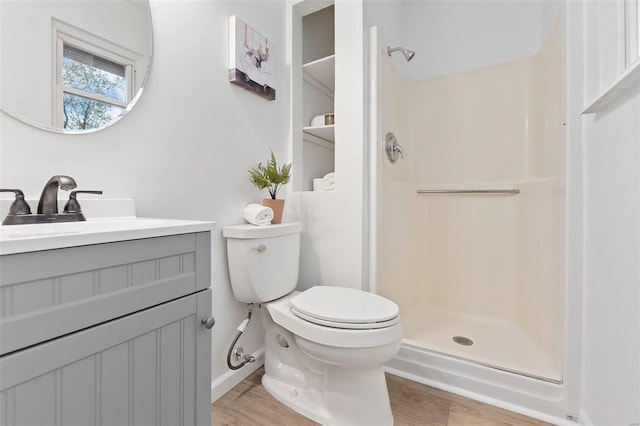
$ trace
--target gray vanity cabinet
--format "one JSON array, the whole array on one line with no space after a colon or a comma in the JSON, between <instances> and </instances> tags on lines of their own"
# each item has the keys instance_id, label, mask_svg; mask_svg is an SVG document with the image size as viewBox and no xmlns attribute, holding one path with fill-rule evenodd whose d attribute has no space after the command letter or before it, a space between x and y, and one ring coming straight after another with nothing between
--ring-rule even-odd
<instances>
[{"instance_id":1,"label":"gray vanity cabinet","mask_svg":"<svg viewBox=\"0 0 640 426\"><path fill-rule=\"evenodd\" d=\"M210 425L210 386L211 334L201 321L211 316L210 263L210 232L188 234L0 256L0 350L0 425Z\"/></svg>"}]
</instances>

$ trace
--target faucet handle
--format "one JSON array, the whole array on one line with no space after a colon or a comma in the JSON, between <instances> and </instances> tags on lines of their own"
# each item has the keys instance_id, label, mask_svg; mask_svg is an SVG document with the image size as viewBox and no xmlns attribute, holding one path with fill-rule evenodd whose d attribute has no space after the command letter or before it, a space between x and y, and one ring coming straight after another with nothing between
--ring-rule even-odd
<instances>
[{"instance_id":1,"label":"faucet handle","mask_svg":"<svg viewBox=\"0 0 640 426\"><path fill-rule=\"evenodd\" d=\"M21 190L17 189L0 189L0 192L11 192L15 193L15 199L11 205L9 211L8 215L27 215L31 214L31 210L29 205L24 199L24 194Z\"/></svg>"},{"instance_id":2,"label":"faucet handle","mask_svg":"<svg viewBox=\"0 0 640 426\"><path fill-rule=\"evenodd\" d=\"M81 193L98 194L102 194L104 191L94 190L77 190L75 191L71 191L70 196L69 194L69 199L65 205L63 212L66 213L81 213L81 208L79 203L77 200L77 195L75 194Z\"/></svg>"}]
</instances>

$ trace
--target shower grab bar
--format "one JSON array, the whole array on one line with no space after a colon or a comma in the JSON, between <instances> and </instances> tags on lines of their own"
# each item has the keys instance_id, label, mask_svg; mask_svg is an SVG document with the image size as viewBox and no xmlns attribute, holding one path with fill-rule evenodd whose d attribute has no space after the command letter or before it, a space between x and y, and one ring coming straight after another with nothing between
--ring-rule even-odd
<instances>
[{"instance_id":1,"label":"shower grab bar","mask_svg":"<svg viewBox=\"0 0 640 426\"><path fill-rule=\"evenodd\" d=\"M520 193L520 189L418 189L417 192L419 194L494 194L515 195Z\"/></svg>"}]
</instances>

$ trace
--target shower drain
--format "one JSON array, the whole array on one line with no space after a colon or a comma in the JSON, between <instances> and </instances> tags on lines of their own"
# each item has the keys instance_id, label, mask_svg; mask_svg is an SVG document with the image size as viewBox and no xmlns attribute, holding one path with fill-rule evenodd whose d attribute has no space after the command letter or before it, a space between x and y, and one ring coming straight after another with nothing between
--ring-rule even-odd
<instances>
[{"instance_id":1,"label":"shower drain","mask_svg":"<svg viewBox=\"0 0 640 426\"><path fill-rule=\"evenodd\" d=\"M469 346L473 345L473 341L470 339L466 337L462 336L454 336L453 339L454 342L464 346Z\"/></svg>"}]
</instances>

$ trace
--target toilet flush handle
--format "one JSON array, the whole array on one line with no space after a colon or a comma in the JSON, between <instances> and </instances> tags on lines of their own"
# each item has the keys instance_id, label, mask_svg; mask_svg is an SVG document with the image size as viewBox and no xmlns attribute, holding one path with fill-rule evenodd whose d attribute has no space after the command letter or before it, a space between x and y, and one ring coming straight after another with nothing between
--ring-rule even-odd
<instances>
[{"instance_id":1,"label":"toilet flush handle","mask_svg":"<svg viewBox=\"0 0 640 426\"><path fill-rule=\"evenodd\" d=\"M261 253L267 250L267 246L264 244L259 244L258 246L253 248L253 250L255 250Z\"/></svg>"}]
</instances>

